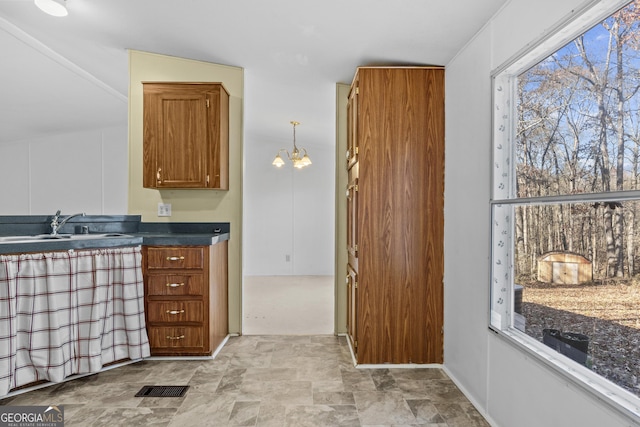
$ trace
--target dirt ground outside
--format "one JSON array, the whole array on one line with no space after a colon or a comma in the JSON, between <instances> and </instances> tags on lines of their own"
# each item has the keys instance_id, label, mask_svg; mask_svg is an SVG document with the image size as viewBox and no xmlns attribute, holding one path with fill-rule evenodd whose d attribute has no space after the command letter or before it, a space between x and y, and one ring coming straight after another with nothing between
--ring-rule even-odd
<instances>
[{"instance_id":1,"label":"dirt ground outside","mask_svg":"<svg viewBox=\"0 0 640 427\"><path fill-rule=\"evenodd\" d=\"M640 397L640 283L615 281L611 281L604 283L596 282L578 285L557 285L539 282L523 283L522 312L526 319L526 333L540 341L543 339L543 329L548 328L569 332L583 334L589 337L588 357L586 365L595 372Z\"/></svg>"}]
</instances>

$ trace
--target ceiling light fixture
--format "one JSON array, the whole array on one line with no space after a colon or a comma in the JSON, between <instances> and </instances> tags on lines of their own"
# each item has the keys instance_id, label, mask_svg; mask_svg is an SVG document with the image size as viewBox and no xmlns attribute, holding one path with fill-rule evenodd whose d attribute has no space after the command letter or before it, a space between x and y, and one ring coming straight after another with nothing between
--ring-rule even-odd
<instances>
[{"instance_id":1,"label":"ceiling light fixture","mask_svg":"<svg viewBox=\"0 0 640 427\"><path fill-rule=\"evenodd\" d=\"M66 0L35 0L35 4L39 9L48 14L54 16L59 17L63 17L69 15L66 6Z\"/></svg>"},{"instance_id":2,"label":"ceiling light fixture","mask_svg":"<svg viewBox=\"0 0 640 427\"><path fill-rule=\"evenodd\" d=\"M300 123L296 121L289 122L293 125L293 150L290 155L287 150L283 148L279 150L275 158L272 163L275 166L279 168L283 166L285 163L283 159L279 154L284 151L286 153L289 160L292 161L294 168L301 169L312 164L312 163L307 153L306 149L302 148L304 154L301 158L301 153L296 144L295 129Z\"/></svg>"}]
</instances>

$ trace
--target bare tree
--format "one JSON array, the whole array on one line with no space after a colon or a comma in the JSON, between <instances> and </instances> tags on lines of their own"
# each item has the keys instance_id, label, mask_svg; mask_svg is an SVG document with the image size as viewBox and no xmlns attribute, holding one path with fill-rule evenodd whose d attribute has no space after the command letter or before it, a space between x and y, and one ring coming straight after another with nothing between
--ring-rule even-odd
<instances>
[{"instance_id":1,"label":"bare tree","mask_svg":"<svg viewBox=\"0 0 640 427\"><path fill-rule=\"evenodd\" d=\"M517 189L518 197L530 197L639 189L640 150L636 131L629 132L638 116L640 102L637 95L640 87L639 25L640 17L634 3L609 18L596 28L597 37L589 31L520 76L516 157ZM517 259L517 269L524 274L535 271L535 258L544 252L553 250L578 251L592 258L595 272L603 272L606 277L621 277L635 274L636 232L638 228L634 203L606 202L589 204L564 204L519 207L516 213L516 252L524 256Z\"/></svg>"}]
</instances>

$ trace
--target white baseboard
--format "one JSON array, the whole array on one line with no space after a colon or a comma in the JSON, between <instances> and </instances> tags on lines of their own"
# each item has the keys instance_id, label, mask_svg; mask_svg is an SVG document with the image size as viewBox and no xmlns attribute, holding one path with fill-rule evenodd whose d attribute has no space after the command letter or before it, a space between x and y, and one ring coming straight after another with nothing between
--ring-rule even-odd
<instances>
[{"instance_id":1,"label":"white baseboard","mask_svg":"<svg viewBox=\"0 0 640 427\"><path fill-rule=\"evenodd\" d=\"M447 375L464 395L467 399L485 419L492 427L499 427L499 425L488 415L484 406L480 405L474 397L468 391L464 386L452 373L445 364L442 368Z\"/></svg>"}]
</instances>

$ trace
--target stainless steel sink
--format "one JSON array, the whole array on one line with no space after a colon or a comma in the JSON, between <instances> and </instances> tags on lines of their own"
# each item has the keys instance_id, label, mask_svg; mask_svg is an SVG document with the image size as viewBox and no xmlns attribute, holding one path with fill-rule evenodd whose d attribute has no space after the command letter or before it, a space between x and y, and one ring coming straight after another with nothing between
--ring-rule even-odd
<instances>
[{"instance_id":1,"label":"stainless steel sink","mask_svg":"<svg viewBox=\"0 0 640 427\"><path fill-rule=\"evenodd\" d=\"M0 244L5 243L30 243L44 241L60 240L65 241L97 239L125 237L131 237L130 235L119 233L96 233L94 234L60 234L54 235L48 234L13 236L0 236Z\"/></svg>"}]
</instances>

